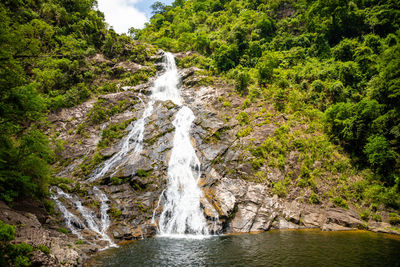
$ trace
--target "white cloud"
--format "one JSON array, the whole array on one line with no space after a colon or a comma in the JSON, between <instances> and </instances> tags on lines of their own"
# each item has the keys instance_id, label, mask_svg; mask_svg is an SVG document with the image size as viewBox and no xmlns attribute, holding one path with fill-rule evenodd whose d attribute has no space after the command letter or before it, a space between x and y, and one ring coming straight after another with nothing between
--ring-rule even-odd
<instances>
[{"instance_id":1,"label":"white cloud","mask_svg":"<svg viewBox=\"0 0 400 267\"><path fill-rule=\"evenodd\" d=\"M148 19L145 14L134 7L134 4L142 0L98 0L98 9L104 13L106 22L118 33L127 33L130 27L139 28L143 28L145 23Z\"/></svg>"}]
</instances>

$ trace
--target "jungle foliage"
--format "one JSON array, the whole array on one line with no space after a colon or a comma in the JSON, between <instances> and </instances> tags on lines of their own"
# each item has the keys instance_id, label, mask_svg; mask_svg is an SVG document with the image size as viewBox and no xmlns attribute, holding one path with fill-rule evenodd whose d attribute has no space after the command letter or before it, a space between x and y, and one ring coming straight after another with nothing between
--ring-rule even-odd
<instances>
[{"instance_id":1,"label":"jungle foliage","mask_svg":"<svg viewBox=\"0 0 400 267\"><path fill-rule=\"evenodd\" d=\"M106 25L103 14L94 8L98 3L94 0L5 0L0 3L0 199L9 202L26 196L40 198L47 194L48 182L52 175L50 165L56 159L52 149L54 145L43 131L50 128L45 119L48 113L63 108L75 106L94 95L118 90L117 86L105 86L95 80L100 76L109 75L104 79L111 79L116 75L109 65L117 61L134 61L145 65L148 55L147 46L138 43L126 35L118 35ZM126 77L126 80L145 80L147 73L141 73L139 77ZM91 59L97 54L103 54L106 58L99 63Z\"/></svg>"},{"instance_id":2,"label":"jungle foliage","mask_svg":"<svg viewBox=\"0 0 400 267\"><path fill-rule=\"evenodd\" d=\"M179 51L196 51L198 56L193 56L193 64L211 71L215 75L219 75L235 80L236 90L250 101L269 97L278 112L295 114L322 114L317 120L323 127L331 142L341 146L347 151L360 173L373 173L364 177L363 189L365 198L379 197L381 201L374 201L398 208L400 178L400 0L381 1L375 0L343 0L337 1L313 0L187 0L176 1L170 6L156 5L150 23L142 30L133 30L135 38L153 43L166 50ZM240 131L239 136L246 136Z\"/></svg>"}]
</instances>

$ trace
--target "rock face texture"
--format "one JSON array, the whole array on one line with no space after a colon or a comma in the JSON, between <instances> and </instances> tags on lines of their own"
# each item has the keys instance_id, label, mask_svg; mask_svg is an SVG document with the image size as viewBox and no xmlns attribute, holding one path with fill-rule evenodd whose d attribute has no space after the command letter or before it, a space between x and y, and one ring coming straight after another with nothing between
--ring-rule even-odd
<instances>
[{"instance_id":1,"label":"rock face texture","mask_svg":"<svg viewBox=\"0 0 400 267\"><path fill-rule=\"evenodd\" d=\"M121 92L101 96L101 105L110 109L125 102L124 108L115 113L110 113L107 118L99 122L89 121L99 100L93 99L73 108L63 110L48 117L53 126L51 130L56 137L64 146L64 150L59 151L59 161L55 166L58 171L58 176L72 180L72 183L59 183L59 187L80 199L83 205L92 212L97 219L101 218L100 205L93 192L93 186L97 186L108 198L110 226L105 232L116 243L126 240L146 238L155 235L157 231L157 224L162 208L159 204L167 184L167 171L174 133L173 119L180 107L169 101L164 102L156 101L152 112L145 122L142 152L138 154L130 153L125 161L105 174L102 178L90 182L94 169L101 167L102 163L120 150L121 139L142 115L146 105L150 100L151 87L155 78L151 78L147 83L132 87L123 87ZM251 163L252 156L246 148L249 143L261 144L267 137L272 135L277 127L275 123L263 124L261 118L258 129L250 135L239 139L237 133L243 127L237 119L242 101L238 96L232 96L233 87L216 79L211 86L204 86L198 68L180 69L181 83L181 95L196 117L191 130L192 144L201 163L201 178L199 184L204 194L201 204L210 229L218 233L240 233L284 229L319 228L327 230L369 229L374 231L396 233L388 224L376 222L367 226L354 211L335 207L331 204L322 202L317 205L309 204L294 194L290 194L285 198L278 197L271 188L271 184L284 180L285 172L277 168L262 169L267 175L266 179L256 182L254 168ZM45 265L52 266L62 262L68 265L76 265L85 260L86 255L104 247L108 244L96 238L96 234L85 229L79 230L84 240L82 245L73 245L79 238L71 234L63 234L55 230L66 225L61 213L57 220L48 220L44 229L33 217L30 219L33 231L41 235L51 249L51 255L41 262ZM99 145L105 137L105 132L111 125L122 124L130 120L128 128L120 130L118 138L111 139L106 147ZM296 164L298 155L294 152L287 158L287 167L296 172L299 168ZM123 64L117 67L130 71L140 69L140 66ZM72 205L67 206L70 212L81 218L81 216ZM0 219L14 217L3 209ZM22 223L31 215L19 215ZM37 242L41 237L32 236L32 242ZM276 121L285 121L284 116L280 116ZM31 236L28 232L22 236ZM229 105L224 103L229 100Z\"/></svg>"},{"instance_id":2,"label":"rock face texture","mask_svg":"<svg viewBox=\"0 0 400 267\"><path fill-rule=\"evenodd\" d=\"M8 224L16 225L16 242L20 243L24 242L35 247L39 245L46 245L50 250L52 254L46 254L39 250L34 251L32 262L33 266L58 266L64 264L68 266L75 266L80 264L87 259L87 253L92 249L88 246L77 247L72 240L66 238L65 234L59 232L50 226L49 221L55 218L50 217L44 222L40 222L35 214L31 213L26 210L20 210L12 209L2 202L0 202L0 220L1 220Z\"/></svg>"}]
</instances>

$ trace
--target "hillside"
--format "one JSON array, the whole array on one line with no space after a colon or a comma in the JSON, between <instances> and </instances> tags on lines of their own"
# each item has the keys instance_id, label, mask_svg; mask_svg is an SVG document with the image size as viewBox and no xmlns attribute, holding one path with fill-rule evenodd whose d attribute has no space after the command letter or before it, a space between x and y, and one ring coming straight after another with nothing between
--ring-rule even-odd
<instances>
[{"instance_id":1,"label":"hillside","mask_svg":"<svg viewBox=\"0 0 400 267\"><path fill-rule=\"evenodd\" d=\"M157 233L169 183L169 167L177 128L175 120L183 105L192 111L194 118L188 141L201 165L189 166L198 175L201 192L200 207L210 233L240 233L278 229L319 228L325 230L363 229L399 235L400 211L400 20L399 1L245 0L177 0L170 6L155 4L150 22L141 30L131 28L130 36L117 34L104 23L104 15L96 9L96 1L41 0L37 1L5 1L0 4L0 234L0 263L5 265L28 266L29 262L46 265L79 265L97 250L122 242L152 236ZM179 100L163 96L172 80L179 93ZM171 71L174 77L163 77Z\"/></svg>"},{"instance_id":2,"label":"hillside","mask_svg":"<svg viewBox=\"0 0 400 267\"><path fill-rule=\"evenodd\" d=\"M175 1L172 6L158 6L150 24L142 31L134 31L135 38L155 44L164 49L175 51L197 51L181 62L182 66L197 66L205 70L205 75L219 76L235 86L237 95L230 99L220 99L226 109L232 109L231 119L237 119L243 127L236 135L243 140L251 139L241 148L250 155L247 160L252 166L246 176L253 180L264 181L269 173L282 172L282 181L273 181L273 188L283 196L296 194L300 191L310 191L308 201L317 203L323 199L328 200L335 205L346 207L348 202L356 204L366 219L380 217L374 214L378 206L399 209L399 101L399 16L398 1L345 1L337 2L315 1ZM263 124L273 123L278 129L272 136L263 133ZM295 157L297 162L296 170L290 170L290 163ZM231 101L240 103L232 108Z\"/></svg>"}]
</instances>

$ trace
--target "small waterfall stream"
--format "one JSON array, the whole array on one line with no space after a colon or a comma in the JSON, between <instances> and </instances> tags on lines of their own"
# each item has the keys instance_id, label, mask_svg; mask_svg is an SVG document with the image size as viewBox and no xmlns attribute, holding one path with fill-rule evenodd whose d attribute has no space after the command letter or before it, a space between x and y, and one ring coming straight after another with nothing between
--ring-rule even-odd
<instances>
[{"instance_id":1,"label":"small waterfall stream","mask_svg":"<svg viewBox=\"0 0 400 267\"><path fill-rule=\"evenodd\" d=\"M64 191L57 187L53 187L52 189L55 189L57 194L52 196L52 197L63 216L66 224L70 231L81 239L85 239L81 233L82 229L87 228L98 236L100 241L101 240L107 241L110 247L114 247L116 246L106 232L110 224L110 219L107 213L107 211L109 208L107 204L108 199L104 193L99 189L97 187L93 187L94 192L96 197L100 200L101 204L100 209L101 216L101 220L99 221L95 213L91 210L83 206L81 201L76 197L64 192ZM76 215L69 211L63 203L59 199L60 197L71 202L76 210L76 213L80 215L84 220L84 222Z\"/></svg>"},{"instance_id":2,"label":"small waterfall stream","mask_svg":"<svg viewBox=\"0 0 400 267\"><path fill-rule=\"evenodd\" d=\"M164 58L164 65L165 71L161 76L157 78L153 85L151 99L147 105L140 119L130 125L131 129L126 137L120 142L120 150L109 159L103 163L101 167L95 170L91 178L87 181L91 182L100 178L107 174L111 170L115 171L110 175L113 176L118 171L118 167L128 161L132 156L134 160L140 154L143 148L143 141L145 125L147 119L153 112L155 101L165 101L170 100L177 105L181 105L182 101L178 89L179 77L175 62L174 56L170 53L165 53Z\"/></svg>"}]
</instances>

